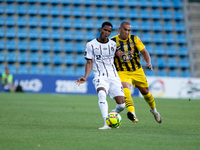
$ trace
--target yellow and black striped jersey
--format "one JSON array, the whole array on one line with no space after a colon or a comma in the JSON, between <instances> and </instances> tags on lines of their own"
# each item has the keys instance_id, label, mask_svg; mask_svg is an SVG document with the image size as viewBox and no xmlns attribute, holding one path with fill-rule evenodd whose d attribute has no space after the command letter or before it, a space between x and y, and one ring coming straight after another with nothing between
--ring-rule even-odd
<instances>
[{"instance_id":1,"label":"yellow and black striped jersey","mask_svg":"<svg viewBox=\"0 0 200 150\"><path fill-rule=\"evenodd\" d=\"M134 71L140 68L141 68L140 60L139 51L143 50L145 47L144 45L138 37L134 35L129 35L128 39L124 40L121 40L119 37L119 35L117 35L111 38L111 39L116 42L117 46L117 51L121 50L123 52L123 56L119 58L120 57L115 56L114 61L117 71Z\"/></svg>"}]
</instances>

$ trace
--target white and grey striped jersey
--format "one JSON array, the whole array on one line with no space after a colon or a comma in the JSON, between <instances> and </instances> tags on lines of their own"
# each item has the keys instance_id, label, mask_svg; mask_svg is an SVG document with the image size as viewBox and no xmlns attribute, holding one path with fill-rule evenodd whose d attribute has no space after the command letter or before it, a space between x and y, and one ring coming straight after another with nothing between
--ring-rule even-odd
<instances>
[{"instance_id":1,"label":"white and grey striped jersey","mask_svg":"<svg viewBox=\"0 0 200 150\"><path fill-rule=\"evenodd\" d=\"M114 57L116 50L116 43L113 41L109 39L110 40L106 43L100 43L97 39L93 39L93 40L87 43L86 46L84 57L87 59L91 59L93 64L93 69L94 77L100 76L111 77L116 77L118 76L114 63Z\"/></svg>"}]
</instances>

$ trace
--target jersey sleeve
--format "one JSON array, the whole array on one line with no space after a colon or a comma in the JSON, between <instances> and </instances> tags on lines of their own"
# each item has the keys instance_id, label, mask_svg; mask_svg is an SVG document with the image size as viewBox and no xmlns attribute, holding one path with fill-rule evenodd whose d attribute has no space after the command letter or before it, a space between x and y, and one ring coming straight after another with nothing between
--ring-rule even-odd
<instances>
[{"instance_id":1,"label":"jersey sleeve","mask_svg":"<svg viewBox=\"0 0 200 150\"><path fill-rule=\"evenodd\" d=\"M134 41L136 46L139 51L143 50L145 47L141 40L140 40L138 36L134 36Z\"/></svg>"},{"instance_id":2,"label":"jersey sleeve","mask_svg":"<svg viewBox=\"0 0 200 150\"><path fill-rule=\"evenodd\" d=\"M86 47L84 54L85 59L92 59L92 49L90 44L88 43L87 42Z\"/></svg>"}]
</instances>

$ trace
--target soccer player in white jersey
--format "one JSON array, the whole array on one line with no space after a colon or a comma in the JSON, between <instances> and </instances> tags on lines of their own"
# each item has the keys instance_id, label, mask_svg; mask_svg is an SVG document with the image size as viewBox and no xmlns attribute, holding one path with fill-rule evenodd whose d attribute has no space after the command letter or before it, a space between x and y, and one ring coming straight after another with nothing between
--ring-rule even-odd
<instances>
[{"instance_id":1,"label":"soccer player in white jersey","mask_svg":"<svg viewBox=\"0 0 200 150\"><path fill-rule=\"evenodd\" d=\"M84 77L80 77L76 82L78 86L86 81L92 69L93 69L94 76L93 83L98 94L98 98L99 98L98 102L101 113L104 120L104 126L99 128L100 129L111 129L106 123L106 118L108 114L108 104L106 99L107 95L108 94L109 94L111 98L115 99L117 105L114 111L115 112L119 113L124 110L125 106L125 99L123 90L120 79L117 73L116 69L114 65L114 58L116 50L116 43L108 38L110 35L113 27L111 23L109 22L104 22L101 27L100 30L100 36L87 43L84 56L87 61L86 64L85 69L85 73Z\"/></svg>"}]
</instances>

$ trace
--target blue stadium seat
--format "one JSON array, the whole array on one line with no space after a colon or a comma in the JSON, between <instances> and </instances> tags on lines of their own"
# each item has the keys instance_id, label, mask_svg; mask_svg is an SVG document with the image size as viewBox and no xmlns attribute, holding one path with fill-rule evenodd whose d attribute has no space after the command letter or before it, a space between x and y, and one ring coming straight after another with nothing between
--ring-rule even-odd
<instances>
[{"instance_id":1,"label":"blue stadium seat","mask_svg":"<svg viewBox=\"0 0 200 150\"><path fill-rule=\"evenodd\" d=\"M33 39L37 39L39 36L37 28L29 28L29 30L28 37Z\"/></svg>"},{"instance_id":2,"label":"blue stadium seat","mask_svg":"<svg viewBox=\"0 0 200 150\"><path fill-rule=\"evenodd\" d=\"M166 54L165 49L163 45L156 45L155 48L155 54L158 55L165 55Z\"/></svg>"},{"instance_id":3,"label":"blue stadium seat","mask_svg":"<svg viewBox=\"0 0 200 150\"><path fill-rule=\"evenodd\" d=\"M170 0L162 0L161 3L161 7L166 8L170 8L171 6L172 5Z\"/></svg>"},{"instance_id":4,"label":"blue stadium seat","mask_svg":"<svg viewBox=\"0 0 200 150\"><path fill-rule=\"evenodd\" d=\"M49 10L48 5L40 5L39 12L40 15L48 15L49 14Z\"/></svg>"},{"instance_id":5,"label":"blue stadium seat","mask_svg":"<svg viewBox=\"0 0 200 150\"><path fill-rule=\"evenodd\" d=\"M75 58L75 64L80 65L85 65L86 64L86 60L83 55L84 54L77 54Z\"/></svg>"},{"instance_id":6,"label":"blue stadium seat","mask_svg":"<svg viewBox=\"0 0 200 150\"><path fill-rule=\"evenodd\" d=\"M7 16L5 19L5 25L10 26L14 26L15 24L15 17L13 16Z\"/></svg>"},{"instance_id":7,"label":"blue stadium seat","mask_svg":"<svg viewBox=\"0 0 200 150\"><path fill-rule=\"evenodd\" d=\"M164 25L164 30L168 32L175 30L174 29L173 23L170 21L164 22L164 23L163 27Z\"/></svg>"},{"instance_id":8,"label":"blue stadium seat","mask_svg":"<svg viewBox=\"0 0 200 150\"><path fill-rule=\"evenodd\" d=\"M18 16L17 20L16 21L16 25L22 27L26 26L27 25L27 21L25 16Z\"/></svg>"},{"instance_id":9,"label":"blue stadium seat","mask_svg":"<svg viewBox=\"0 0 200 150\"><path fill-rule=\"evenodd\" d=\"M42 41L41 43L41 47L40 47L42 51L50 51L51 49L51 45L49 40L45 40L47 41Z\"/></svg>"},{"instance_id":10,"label":"blue stadium seat","mask_svg":"<svg viewBox=\"0 0 200 150\"><path fill-rule=\"evenodd\" d=\"M99 6L97 7L102 6L104 5L104 1L102 0L94 0L93 3L94 1L94 5Z\"/></svg>"},{"instance_id":11,"label":"blue stadium seat","mask_svg":"<svg viewBox=\"0 0 200 150\"><path fill-rule=\"evenodd\" d=\"M64 58L64 63L68 65L73 65L74 63L74 55L72 54L66 54Z\"/></svg>"},{"instance_id":12,"label":"blue stadium seat","mask_svg":"<svg viewBox=\"0 0 200 150\"><path fill-rule=\"evenodd\" d=\"M162 33L154 33L154 38L153 39L155 43L163 43L163 37Z\"/></svg>"},{"instance_id":13,"label":"blue stadium seat","mask_svg":"<svg viewBox=\"0 0 200 150\"><path fill-rule=\"evenodd\" d=\"M165 10L165 8L163 11L162 18L166 20L171 20L172 18L172 14L171 10L167 10L169 9Z\"/></svg>"},{"instance_id":14,"label":"blue stadium seat","mask_svg":"<svg viewBox=\"0 0 200 150\"><path fill-rule=\"evenodd\" d=\"M42 67L41 74L44 75L52 75L52 71L51 66L46 65Z\"/></svg>"},{"instance_id":15,"label":"blue stadium seat","mask_svg":"<svg viewBox=\"0 0 200 150\"><path fill-rule=\"evenodd\" d=\"M67 66L67 68L65 70L65 75L68 76L74 76L75 74L75 70L73 66Z\"/></svg>"},{"instance_id":16,"label":"blue stadium seat","mask_svg":"<svg viewBox=\"0 0 200 150\"><path fill-rule=\"evenodd\" d=\"M0 39L0 49L4 49L6 45L5 46L5 41L2 39Z\"/></svg>"},{"instance_id":17,"label":"blue stadium seat","mask_svg":"<svg viewBox=\"0 0 200 150\"><path fill-rule=\"evenodd\" d=\"M48 17L40 17L39 25L42 27L48 27L50 25L50 21L49 21Z\"/></svg>"},{"instance_id":18,"label":"blue stadium seat","mask_svg":"<svg viewBox=\"0 0 200 150\"><path fill-rule=\"evenodd\" d=\"M174 19L177 20L182 20L184 17L183 12L180 10L175 10L174 13Z\"/></svg>"},{"instance_id":19,"label":"blue stadium seat","mask_svg":"<svg viewBox=\"0 0 200 150\"><path fill-rule=\"evenodd\" d=\"M143 19L149 19L150 17L150 13L149 9L141 9L140 13L140 17Z\"/></svg>"},{"instance_id":20,"label":"blue stadium seat","mask_svg":"<svg viewBox=\"0 0 200 150\"><path fill-rule=\"evenodd\" d=\"M76 42L75 47L75 51L78 53L83 53L85 49L85 45L84 42Z\"/></svg>"},{"instance_id":21,"label":"blue stadium seat","mask_svg":"<svg viewBox=\"0 0 200 150\"><path fill-rule=\"evenodd\" d=\"M74 18L73 27L80 29L83 28L83 23L84 25L83 20L82 18L76 18L75 20Z\"/></svg>"},{"instance_id":22,"label":"blue stadium seat","mask_svg":"<svg viewBox=\"0 0 200 150\"><path fill-rule=\"evenodd\" d=\"M152 9L151 16L152 19L160 19L161 17L161 13L159 9Z\"/></svg>"},{"instance_id":23,"label":"blue stadium seat","mask_svg":"<svg viewBox=\"0 0 200 150\"><path fill-rule=\"evenodd\" d=\"M29 61L32 63L39 63L40 58L38 53L30 53L29 57Z\"/></svg>"},{"instance_id":24,"label":"blue stadium seat","mask_svg":"<svg viewBox=\"0 0 200 150\"><path fill-rule=\"evenodd\" d=\"M4 37L4 28L2 27L0 27L0 38Z\"/></svg>"},{"instance_id":25,"label":"blue stadium seat","mask_svg":"<svg viewBox=\"0 0 200 150\"><path fill-rule=\"evenodd\" d=\"M160 21L153 21L152 25L152 29L155 31L162 31L162 25Z\"/></svg>"},{"instance_id":26,"label":"blue stadium seat","mask_svg":"<svg viewBox=\"0 0 200 150\"><path fill-rule=\"evenodd\" d=\"M39 49L39 44L38 40L30 40L29 43L29 48L28 46L29 50L34 51L38 51Z\"/></svg>"},{"instance_id":27,"label":"blue stadium seat","mask_svg":"<svg viewBox=\"0 0 200 150\"><path fill-rule=\"evenodd\" d=\"M85 37L87 41L88 40L89 41L95 38L96 37L96 33L92 30L88 30L86 33Z\"/></svg>"},{"instance_id":28,"label":"blue stadium seat","mask_svg":"<svg viewBox=\"0 0 200 150\"><path fill-rule=\"evenodd\" d=\"M18 38L27 38L28 32L27 34L27 29L25 28L18 28L17 35Z\"/></svg>"},{"instance_id":29,"label":"blue stadium seat","mask_svg":"<svg viewBox=\"0 0 200 150\"><path fill-rule=\"evenodd\" d=\"M51 57L50 53L43 53L41 56L41 62L45 64L47 64L51 63Z\"/></svg>"},{"instance_id":30,"label":"blue stadium seat","mask_svg":"<svg viewBox=\"0 0 200 150\"><path fill-rule=\"evenodd\" d=\"M30 4L35 3L37 3L38 0L27 0Z\"/></svg>"},{"instance_id":31,"label":"blue stadium seat","mask_svg":"<svg viewBox=\"0 0 200 150\"><path fill-rule=\"evenodd\" d=\"M55 52L61 52L62 50L62 43L59 41L54 41L52 45L52 50Z\"/></svg>"},{"instance_id":32,"label":"blue stadium seat","mask_svg":"<svg viewBox=\"0 0 200 150\"><path fill-rule=\"evenodd\" d=\"M178 70L169 70L169 76L172 77L179 77L179 73Z\"/></svg>"},{"instance_id":33,"label":"blue stadium seat","mask_svg":"<svg viewBox=\"0 0 200 150\"><path fill-rule=\"evenodd\" d=\"M168 44L172 44L176 42L175 39L174 34L172 33L166 33L165 36L165 42Z\"/></svg>"},{"instance_id":34,"label":"blue stadium seat","mask_svg":"<svg viewBox=\"0 0 200 150\"><path fill-rule=\"evenodd\" d=\"M61 0L48 0L49 3L51 3L51 4L55 4L56 6L58 4L61 2ZM66 0L67 1L67 0ZM68 1L69 1L69 0Z\"/></svg>"},{"instance_id":35,"label":"blue stadium seat","mask_svg":"<svg viewBox=\"0 0 200 150\"><path fill-rule=\"evenodd\" d=\"M132 8L130 8L128 16L129 17L132 19L137 19L139 15L138 9Z\"/></svg>"},{"instance_id":36,"label":"blue stadium seat","mask_svg":"<svg viewBox=\"0 0 200 150\"><path fill-rule=\"evenodd\" d=\"M110 19L110 23L111 22L113 26L113 30L118 30L119 26L119 25L116 19Z\"/></svg>"},{"instance_id":37,"label":"blue stadium seat","mask_svg":"<svg viewBox=\"0 0 200 150\"><path fill-rule=\"evenodd\" d=\"M72 0L71 3L76 6L77 5L81 5L82 4L82 0Z\"/></svg>"},{"instance_id":38,"label":"blue stadium seat","mask_svg":"<svg viewBox=\"0 0 200 150\"><path fill-rule=\"evenodd\" d=\"M69 18L63 18L62 23L62 25L61 26L65 28L71 28L72 26L72 20Z\"/></svg>"},{"instance_id":39,"label":"blue stadium seat","mask_svg":"<svg viewBox=\"0 0 200 150\"><path fill-rule=\"evenodd\" d=\"M15 64L9 64L8 63L7 68L9 68L11 74L16 74L17 72L17 70Z\"/></svg>"},{"instance_id":40,"label":"blue stadium seat","mask_svg":"<svg viewBox=\"0 0 200 150\"><path fill-rule=\"evenodd\" d=\"M61 14L64 16L70 16L72 14L72 10L70 6L63 6L61 10ZM64 1L66 0L62 0Z\"/></svg>"},{"instance_id":41,"label":"blue stadium seat","mask_svg":"<svg viewBox=\"0 0 200 150\"><path fill-rule=\"evenodd\" d=\"M66 52L70 52L69 53L73 52L74 45L73 42L69 41L68 43L67 40L64 44L63 50Z\"/></svg>"},{"instance_id":42,"label":"blue stadium seat","mask_svg":"<svg viewBox=\"0 0 200 150\"><path fill-rule=\"evenodd\" d=\"M155 76L155 71L149 70L151 69L146 69L145 74L147 76Z\"/></svg>"},{"instance_id":43,"label":"blue stadium seat","mask_svg":"<svg viewBox=\"0 0 200 150\"><path fill-rule=\"evenodd\" d=\"M125 7L126 5L126 0L116 0L116 5L119 7Z\"/></svg>"},{"instance_id":44,"label":"blue stadium seat","mask_svg":"<svg viewBox=\"0 0 200 150\"><path fill-rule=\"evenodd\" d=\"M107 6L115 6L115 0L104 0L104 4Z\"/></svg>"},{"instance_id":45,"label":"blue stadium seat","mask_svg":"<svg viewBox=\"0 0 200 150\"><path fill-rule=\"evenodd\" d=\"M16 57L17 59L16 54L15 52L7 52L6 57L6 61L8 62L12 62L10 63L16 62Z\"/></svg>"},{"instance_id":46,"label":"blue stadium seat","mask_svg":"<svg viewBox=\"0 0 200 150\"><path fill-rule=\"evenodd\" d=\"M145 44L145 47L149 54L151 55L155 54L154 49L152 45L153 44Z\"/></svg>"},{"instance_id":47,"label":"blue stadium seat","mask_svg":"<svg viewBox=\"0 0 200 150\"><path fill-rule=\"evenodd\" d=\"M58 5L51 5L50 12L51 15L54 16L59 16L60 14L60 9ZM52 0L54 1L56 0Z\"/></svg>"},{"instance_id":48,"label":"blue stadium seat","mask_svg":"<svg viewBox=\"0 0 200 150\"><path fill-rule=\"evenodd\" d=\"M57 65L60 64L62 64L63 61L62 54L59 54L55 53L52 58L53 63Z\"/></svg>"},{"instance_id":49,"label":"blue stadium seat","mask_svg":"<svg viewBox=\"0 0 200 150\"><path fill-rule=\"evenodd\" d=\"M6 49L9 50L15 50L17 48L16 43L16 41L12 39L9 40L8 38L6 44Z\"/></svg>"},{"instance_id":50,"label":"blue stadium seat","mask_svg":"<svg viewBox=\"0 0 200 150\"><path fill-rule=\"evenodd\" d=\"M105 20L101 18L100 18L96 20L95 28L97 28L99 30L101 28L102 24Z\"/></svg>"},{"instance_id":51,"label":"blue stadium seat","mask_svg":"<svg viewBox=\"0 0 200 150\"><path fill-rule=\"evenodd\" d=\"M110 8L106 10L105 15L110 18L115 18L117 16L117 12L115 8L114 7L110 7ZM118 15L118 17L119 17L119 16Z\"/></svg>"},{"instance_id":52,"label":"blue stadium seat","mask_svg":"<svg viewBox=\"0 0 200 150\"><path fill-rule=\"evenodd\" d=\"M10 4L8 2L5 8L6 15L7 14L14 14L15 12L15 5L14 4Z\"/></svg>"},{"instance_id":53,"label":"blue stadium seat","mask_svg":"<svg viewBox=\"0 0 200 150\"><path fill-rule=\"evenodd\" d=\"M167 62L167 66L170 68L177 68L178 66L178 61L176 57L169 57Z\"/></svg>"},{"instance_id":54,"label":"blue stadium seat","mask_svg":"<svg viewBox=\"0 0 200 150\"><path fill-rule=\"evenodd\" d=\"M20 15L25 15L27 11L27 7L26 6L28 5L22 4L18 4L16 9L16 13Z\"/></svg>"},{"instance_id":55,"label":"blue stadium seat","mask_svg":"<svg viewBox=\"0 0 200 150\"><path fill-rule=\"evenodd\" d=\"M2 74L5 70L5 68L3 64L0 64L0 74Z\"/></svg>"},{"instance_id":56,"label":"blue stadium seat","mask_svg":"<svg viewBox=\"0 0 200 150\"><path fill-rule=\"evenodd\" d=\"M181 32L185 31L185 26L183 22L176 22L175 25L175 29L177 32Z\"/></svg>"},{"instance_id":57,"label":"blue stadium seat","mask_svg":"<svg viewBox=\"0 0 200 150\"><path fill-rule=\"evenodd\" d=\"M73 38L73 34L71 30L64 30L62 37L63 39L68 40L72 40Z\"/></svg>"},{"instance_id":58,"label":"blue stadium seat","mask_svg":"<svg viewBox=\"0 0 200 150\"><path fill-rule=\"evenodd\" d=\"M158 69L157 76L166 77L167 76L167 72L166 69Z\"/></svg>"},{"instance_id":59,"label":"blue stadium seat","mask_svg":"<svg viewBox=\"0 0 200 150\"><path fill-rule=\"evenodd\" d=\"M40 69L38 65L31 65L30 68L30 74L33 75L39 75L40 73Z\"/></svg>"},{"instance_id":60,"label":"blue stadium seat","mask_svg":"<svg viewBox=\"0 0 200 150\"><path fill-rule=\"evenodd\" d=\"M10 38L14 38L16 35L15 28L13 27L9 27L11 28L7 27L5 34L6 37Z\"/></svg>"},{"instance_id":61,"label":"blue stadium seat","mask_svg":"<svg viewBox=\"0 0 200 150\"><path fill-rule=\"evenodd\" d=\"M61 26L61 19L60 21L59 17L52 17L51 21L50 22L50 26L53 27L57 28Z\"/></svg>"},{"instance_id":62,"label":"blue stadium seat","mask_svg":"<svg viewBox=\"0 0 200 150\"><path fill-rule=\"evenodd\" d=\"M147 20L143 21L142 21L141 25L141 29L144 31L148 31L152 29L150 21L145 21Z\"/></svg>"},{"instance_id":63,"label":"blue stadium seat","mask_svg":"<svg viewBox=\"0 0 200 150\"><path fill-rule=\"evenodd\" d=\"M32 15L36 15L38 13L38 9L36 4L32 4L28 6L27 10L28 14Z\"/></svg>"},{"instance_id":64,"label":"blue stadium seat","mask_svg":"<svg viewBox=\"0 0 200 150\"><path fill-rule=\"evenodd\" d=\"M42 39L49 39L50 37L50 33L48 28L46 29L41 29L40 34L39 38L40 37Z\"/></svg>"},{"instance_id":65,"label":"blue stadium seat","mask_svg":"<svg viewBox=\"0 0 200 150\"><path fill-rule=\"evenodd\" d=\"M140 29L139 26L139 22L136 20L131 20L130 23L131 25L131 29L134 30L139 30Z\"/></svg>"},{"instance_id":66,"label":"blue stadium seat","mask_svg":"<svg viewBox=\"0 0 200 150\"><path fill-rule=\"evenodd\" d=\"M48 4L49 0L39 0L37 1L41 4Z\"/></svg>"},{"instance_id":67,"label":"blue stadium seat","mask_svg":"<svg viewBox=\"0 0 200 150\"><path fill-rule=\"evenodd\" d=\"M143 32L142 38L141 38L144 43L148 43L152 42L152 36L150 32Z\"/></svg>"},{"instance_id":68,"label":"blue stadium seat","mask_svg":"<svg viewBox=\"0 0 200 150\"><path fill-rule=\"evenodd\" d=\"M75 75L78 76L84 76L85 74L85 67L78 67L77 66Z\"/></svg>"},{"instance_id":69,"label":"blue stadium seat","mask_svg":"<svg viewBox=\"0 0 200 150\"><path fill-rule=\"evenodd\" d=\"M18 52L18 57L17 58L18 62L23 63L27 63L28 61L28 54L25 52L20 52L19 54Z\"/></svg>"},{"instance_id":70,"label":"blue stadium seat","mask_svg":"<svg viewBox=\"0 0 200 150\"><path fill-rule=\"evenodd\" d=\"M4 5L0 4L0 14L3 14L4 10L3 11L3 6Z\"/></svg>"},{"instance_id":71,"label":"blue stadium seat","mask_svg":"<svg viewBox=\"0 0 200 150\"><path fill-rule=\"evenodd\" d=\"M94 29L94 23L95 25L94 20L95 19L90 18L88 19L86 19L84 23L84 28L89 29Z\"/></svg>"},{"instance_id":72,"label":"blue stadium seat","mask_svg":"<svg viewBox=\"0 0 200 150\"><path fill-rule=\"evenodd\" d=\"M138 3L139 6L142 7L148 7L150 4L148 0L139 0Z\"/></svg>"},{"instance_id":73,"label":"blue stadium seat","mask_svg":"<svg viewBox=\"0 0 200 150\"><path fill-rule=\"evenodd\" d=\"M105 13L105 9L102 7L96 7L95 14L93 14L97 17L104 17Z\"/></svg>"},{"instance_id":74,"label":"blue stadium seat","mask_svg":"<svg viewBox=\"0 0 200 150\"><path fill-rule=\"evenodd\" d=\"M30 16L28 20L28 25L32 27L34 27L38 26L38 20L36 16L31 16L33 17Z\"/></svg>"},{"instance_id":75,"label":"blue stadium seat","mask_svg":"<svg viewBox=\"0 0 200 150\"><path fill-rule=\"evenodd\" d=\"M177 34L177 38L176 39L177 43L181 44L185 44L186 42L186 38L185 34Z\"/></svg>"},{"instance_id":76,"label":"blue stadium seat","mask_svg":"<svg viewBox=\"0 0 200 150\"><path fill-rule=\"evenodd\" d=\"M82 0L82 3L87 6L89 6L93 4L93 0Z\"/></svg>"},{"instance_id":77,"label":"blue stadium seat","mask_svg":"<svg viewBox=\"0 0 200 150\"><path fill-rule=\"evenodd\" d=\"M190 72L187 70L182 70L181 73L181 77L191 77Z\"/></svg>"},{"instance_id":78,"label":"blue stadium seat","mask_svg":"<svg viewBox=\"0 0 200 150\"><path fill-rule=\"evenodd\" d=\"M62 35L61 36L61 32L59 28L57 29L53 29L51 32L51 38L55 40L57 40L61 39Z\"/></svg>"},{"instance_id":79,"label":"blue stadium seat","mask_svg":"<svg viewBox=\"0 0 200 150\"><path fill-rule=\"evenodd\" d=\"M159 8L161 5L160 1L158 0L150 0L150 6L153 8Z\"/></svg>"},{"instance_id":80,"label":"blue stadium seat","mask_svg":"<svg viewBox=\"0 0 200 150\"><path fill-rule=\"evenodd\" d=\"M4 20L3 16L0 16L0 26L3 26L4 24Z\"/></svg>"},{"instance_id":81,"label":"blue stadium seat","mask_svg":"<svg viewBox=\"0 0 200 150\"><path fill-rule=\"evenodd\" d=\"M156 66L160 68L165 68L166 66L166 58L164 57L157 57L157 59L155 65Z\"/></svg>"},{"instance_id":82,"label":"blue stadium seat","mask_svg":"<svg viewBox=\"0 0 200 150\"><path fill-rule=\"evenodd\" d=\"M0 62L4 62L5 58L5 55L3 51L0 51Z\"/></svg>"},{"instance_id":83,"label":"blue stadium seat","mask_svg":"<svg viewBox=\"0 0 200 150\"><path fill-rule=\"evenodd\" d=\"M54 66L53 71L53 75L60 76L62 76L64 73L62 66Z\"/></svg>"},{"instance_id":84,"label":"blue stadium seat","mask_svg":"<svg viewBox=\"0 0 200 150\"><path fill-rule=\"evenodd\" d=\"M178 54L181 56L188 56L188 51L186 46L179 46L178 49Z\"/></svg>"},{"instance_id":85,"label":"blue stadium seat","mask_svg":"<svg viewBox=\"0 0 200 150\"><path fill-rule=\"evenodd\" d=\"M83 30L76 30L74 34L74 39L77 40L83 40L85 37Z\"/></svg>"},{"instance_id":86,"label":"blue stadium seat","mask_svg":"<svg viewBox=\"0 0 200 150\"><path fill-rule=\"evenodd\" d=\"M189 62L188 58L180 58L179 62L179 66L182 68L189 68Z\"/></svg>"},{"instance_id":87,"label":"blue stadium seat","mask_svg":"<svg viewBox=\"0 0 200 150\"><path fill-rule=\"evenodd\" d=\"M28 66L26 65L19 65L17 73L20 74L28 74Z\"/></svg>"},{"instance_id":88,"label":"blue stadium seat","mask_svg":"<svg viewBox=\"0 0 200 150\"><path fill-rule=\"evenodd\" d=\"M139 5L138 2L139 1L133 0L135 1L131 0L127 0L126 5L130 7L137 7Z\"/></svg>"},{"instance_id":89,"label":"blue stadium seat","mask_svg":"<svg viewBox=\"0 0 200 150\"><path fill-rule=\"evenodd\" d=\"M166 50L166 54L169 56L173 56L177 55L177 51L174 45L167 45Z\"/></svg>"},{"instance_id":90,"label":"blue stadium seat","mask_svg":"<svg viewBox=\"0 0 200 150\"><path fill-rule=\"evenodd\" d=\"M84 12L83 11L81 6L74 6L72 10L72 15L76 17L81 17Z\"/></svg>"},{"instance_id":91,"label":"blue stadium seat","mask_svg":"<svg viewBox=\"0 0 200 150\"><path fill-rule=\"evenodd\" d=\"M84 12L83 16L84 15L86 17L92 17L94 15L94 11L93 7L85 7Z\"/></svg>"},{"instance_id":92,"label":"blue stadium seat","mask_svg":"<svg viewBox=\"0 0 200 150\"><path fill-rule=\"evenodd\" d=\"M120 8L120 6L117 12L117 16L120 18L127 18L128 17L128 13L126 8Z\"/></svg>"},{"instance_id":93,"label":"blue stadium seat","mask_svg":"<svg viewBox=\"0 0 200 150\"><path fill-rule=\"evenodd\" d=\"M178 9L182 7L182 3L181 0L173 0L172 3L173 7Z\"/></svg>"}]
</instances>

